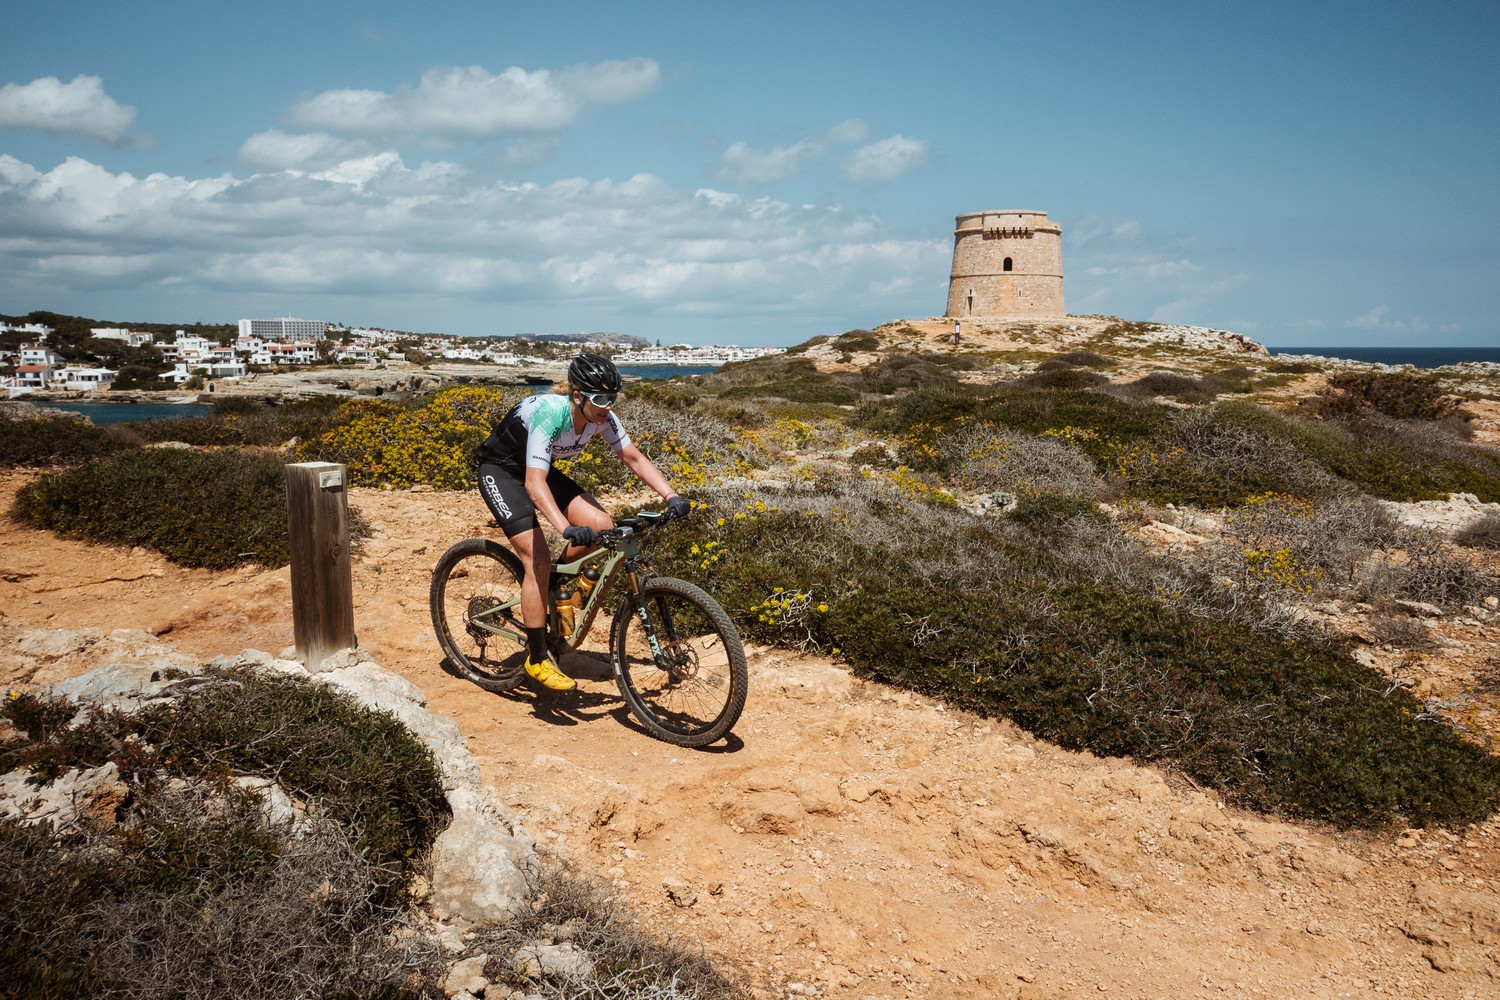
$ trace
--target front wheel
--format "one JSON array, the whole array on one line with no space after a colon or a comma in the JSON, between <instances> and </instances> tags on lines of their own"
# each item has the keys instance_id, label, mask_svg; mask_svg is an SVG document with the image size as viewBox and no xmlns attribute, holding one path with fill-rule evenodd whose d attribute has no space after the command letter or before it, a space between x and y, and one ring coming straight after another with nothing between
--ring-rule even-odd
<instances>
[{"instance_id":1,"label":"front wheel","mask_svg":"<svg viewBox=\"0 0 1500 1000\"><path fill-rule=\"evenodd\" d=\"M491 539L471 538L452 545L438 561L430 586L430 612L437 639L448 660L460 674L486 690L501 692L512 690L523 680L526 645L520 614L522 569L518 557Z\"/></svg>"},{"instance_id":2,"label":"front wheel","mask_svg":"<svg viewBox=\"0 0 1500 1000\"><path fill-rule=\"evenodd\" d=\"M635 717L657 738L679 747L703 747L726 736L744 709L749 677L741 639L725 611L705 592L687 581L666 577L650 577L639 594L625 597L610 630L618 687Z\"/></svg>"}]
</instances>

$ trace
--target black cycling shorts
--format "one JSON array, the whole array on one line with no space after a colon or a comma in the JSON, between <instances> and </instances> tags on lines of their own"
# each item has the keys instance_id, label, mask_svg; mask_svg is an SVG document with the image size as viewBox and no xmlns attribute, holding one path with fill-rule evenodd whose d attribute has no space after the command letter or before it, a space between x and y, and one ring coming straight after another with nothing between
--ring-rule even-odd
<instances>
[{"instance_id":1,"label":"black cycling shorts","mask_svg":"<svg viewBox=\"0 0 1500 1000\"><path fill-rule=\"evenodd\" d=\"M525 487L524 480L504 466L488 462L480 464L478 471L480 492L486 504L508 539L538 526L535 507ZM565 514L570 503L587 492L565 474L553 467L548 470L546 480L548 488L559 507Z\"/></svg>"}]
</instances>

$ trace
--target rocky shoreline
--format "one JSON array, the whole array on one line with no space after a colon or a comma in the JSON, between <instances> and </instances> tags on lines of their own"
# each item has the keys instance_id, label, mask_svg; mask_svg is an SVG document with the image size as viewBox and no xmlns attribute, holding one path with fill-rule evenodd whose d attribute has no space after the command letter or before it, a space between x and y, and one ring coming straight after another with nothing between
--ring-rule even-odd
<instances>
[{"instance_id":1,"label":"rocky shoreline","mask_svg":"<svg viewBox=\"0 0 1500 1000\"><path fill-rule=\"evenodd\" d=\"M186 392L179 390L112 390L101 392L59 389L40 389L8 402L23 405L27 402L124 403L207 403L224 396L247 396L278 401L323 396L359 397L404 396L461 385L516 386L547 386L566 377L565 363L539 363L518 367L456 363L417 365L406 362L389 362L378 368L332 367L268 373L253 373L245 377L220 379L210 383L208 391Z\"/></svg>"}]
</instances>

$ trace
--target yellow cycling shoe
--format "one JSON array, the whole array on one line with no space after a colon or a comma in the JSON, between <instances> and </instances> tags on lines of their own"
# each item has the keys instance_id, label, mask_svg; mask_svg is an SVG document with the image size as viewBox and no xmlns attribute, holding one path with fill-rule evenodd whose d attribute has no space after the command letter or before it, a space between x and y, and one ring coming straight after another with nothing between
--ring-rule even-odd
<instances>
[{"instance_id":1,"label":"yellow cycling shoe","mask_svg":"<svg viewBox=\"0 0 1500 1000\"><path fill-rule=\"evenodd\" d=\"M564 691L573 690L577 686L575 680L562 672L555 666L550 655L539 662L533 662L528 656L525 667L527 674L548 689L558 691Z\"/></svg>"}]
</instances>

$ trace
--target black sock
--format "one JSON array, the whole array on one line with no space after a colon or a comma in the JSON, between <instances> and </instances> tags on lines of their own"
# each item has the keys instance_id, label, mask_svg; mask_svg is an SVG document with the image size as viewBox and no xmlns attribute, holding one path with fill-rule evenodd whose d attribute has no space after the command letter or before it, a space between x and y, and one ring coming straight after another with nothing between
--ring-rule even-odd
<instances>
[{"instance_id":1,"label":"black sock","mask_svg":"<svg viewBox=\"0 0 1500 1000\"><path fill-rule=\"evenodd\" d=\"M540 663L548 656L547 641L547 629L543 627L525 627L529 658L534 663Z\"/></svg>"}]
</instances>

